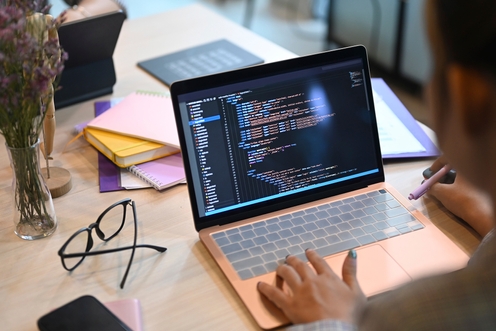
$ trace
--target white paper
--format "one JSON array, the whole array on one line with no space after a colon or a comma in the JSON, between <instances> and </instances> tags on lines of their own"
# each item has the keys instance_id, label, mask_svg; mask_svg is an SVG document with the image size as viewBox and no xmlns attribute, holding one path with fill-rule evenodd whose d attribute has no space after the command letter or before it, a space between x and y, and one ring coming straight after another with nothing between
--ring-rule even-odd
<instances>
[{"instance_id":1,"label":"white paper","mask_svg":"<svg viewBox=\"0 0 496 331\"><path fill-rule=\"evenodd\" d=\"M376 113L381 150L382 155L424 152L427 151L423 146L403 123L385 102L380 95L373 91L374 101Z\"/></svg>"},{"instance_id":2,"label":"white paper","mask_svg":"<svg viewBox=\"0 0 496 331\"><path fill-rule=\"evenodd\" d=\"M121 187L123 187L128 190L133 189L138 189L152 187L151 185L147 183L128 171L127 169L120 169L120 181Z\"/></svg>"}]
</instances>

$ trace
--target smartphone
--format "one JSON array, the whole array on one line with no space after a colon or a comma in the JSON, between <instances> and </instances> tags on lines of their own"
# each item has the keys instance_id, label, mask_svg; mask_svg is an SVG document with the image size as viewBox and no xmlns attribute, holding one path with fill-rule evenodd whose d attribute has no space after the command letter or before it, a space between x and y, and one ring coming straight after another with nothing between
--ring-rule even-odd
<instances>
[{"instance_id":1,"label":"smartphone","mask_svg":"<svg viewBox=\"0 0 496 331\"><path fill-rule=\"evenodd\" d=\"M441 183L447 184L451 184L455 181L456 175L456 171L452 169L444 176L438 181ZM431 177L434 173L430 168L428 168L423 171L423 177L427 179Z\"/></svg>"},{"instance_id":2,"label":"smartphone","mask_svg":"<svg viewBox=\"0 0 496 331\"><path fill-rule=\"evenodd\" d=\"M98 331L102 330L109 331L133 331L118 318L107 308L93 296L86 295L76 299L53 311L41 317L37 322L39 330L44 331L60 331L64 330L79 331Z\"/></svg>"}]
</instances>

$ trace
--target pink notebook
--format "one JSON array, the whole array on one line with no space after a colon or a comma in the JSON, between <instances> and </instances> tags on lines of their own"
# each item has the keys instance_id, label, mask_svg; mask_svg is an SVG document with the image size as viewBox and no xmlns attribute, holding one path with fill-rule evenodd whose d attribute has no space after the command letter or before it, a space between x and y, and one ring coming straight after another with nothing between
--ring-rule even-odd
<instances>
[{"instance_id":1,"label":"pink notebook","mask_svg":"<svg viewBox=\"0 0 496 331\"><path fill-rule=\"evenodd\" d=\"M86 126L98 129L152 141L180 148L179 143L171 99L167 95L158 93L137 91L124 98L123 100L99 116L90 121Z\"/></svg>"},{"instance_id":2,"label":"pink notebook","mask_svg":"<svg viewBox=\"0 0 496 331\"><path fill-rule=\"evenodd\" d=\"M185 175L181 153L179 153L155 160L131 166L126 168L132 173L153 186L157 190L162 190L185 181Z\"/></svg>"},{"instance_id":3,"label":"pink notebook","mask_svg":"<svg viewBox=\"0 0 496 331\"><path fill-rule=\"evenodd\" d=\"M105 303L103 304L115 315L130 328L134 331L143 331L143 326L141 308L140 303L138 299L124 299Z\"/></svg>"}]
</instances>

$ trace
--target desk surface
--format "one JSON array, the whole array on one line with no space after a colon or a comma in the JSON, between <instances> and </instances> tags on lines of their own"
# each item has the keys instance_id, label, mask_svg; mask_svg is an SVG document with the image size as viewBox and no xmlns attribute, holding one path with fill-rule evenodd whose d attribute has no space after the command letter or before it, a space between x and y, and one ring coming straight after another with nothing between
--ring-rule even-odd
<instances>
[{"instance_id":1,"label":"desk surface","mask_svg":"<svg viewBox=\"0 0 496 331\"><path fill-rule=\"evenodd\" d=\"M230 330L259 329L199 240L193 225L186 186L181 185L162 192L152 189L99 193L96 151L82 139L70 145L62 152L64 146L72 137L72 127L93 117L93 100L57 111L57 132L53 166L63 166L71 171L74 188L67 194L54 200L59 226L55 233L48 238L31 242L19 239L13 232L11 193L10 188L12 175L5 148L0 148L0 207L3 212L0 218L0 266L0 319L4 330L36 330L36 320L45 313L82 295L90 294L105 302L128 298L138 298L141 302L145 330L190 330L195 329ZM176 10L125 22L114 56L117 78L113 96L122 97L138 89L154 91L167 91L167 87L137 67L136 62L224 37L270 62L295 55L198 5L194 5ZM87 258L72 274L64 270L56 252L71 234L95 221L98 215L110 204L128 196L136 201L138 216L138 242L165 246L169 249L163 255L147 249L137 249L125 287L122 291L119 285L129 257L129 252L108 254ZM472 253L479 242L478 236L447 213L431 200L424 198L413 203L468 253ZM425 160L410 162L392 163L385 165L387 180L405 196L420 183L421 171L432 163ZM105 246L109 247L130 245L133 233L132 222L128 222L122 233ZM97 248L102 246L94 235Z\"/></svg>"}]
</instances>

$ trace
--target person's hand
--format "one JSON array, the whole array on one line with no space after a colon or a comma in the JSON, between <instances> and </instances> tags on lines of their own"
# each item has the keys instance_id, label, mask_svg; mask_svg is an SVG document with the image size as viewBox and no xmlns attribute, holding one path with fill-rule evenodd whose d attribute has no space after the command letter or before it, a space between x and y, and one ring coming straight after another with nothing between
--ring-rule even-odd
<instances>
[{"instance_id":1,"label":"person's hand","mask_svg":"<svg viewBox=\"0 0 496 331\"><path fill-rule=\"evenodd\" d=\"M60 15L64 17L63 18L64 22L69 22L83 19L89 17L100 15L121 10L126 14L126 9L120 0L67 0L66 3L70 5L70 7Z\"/></svg>"},{"instance_id":2,"label":"person's hand","mask_svg":"<svg viewBox=\"0 0 496 331\"><path fill-rule=\"evenodd\" d=\"M446 208L452 213L466 222L483 237L493 228L493 209L489 198L465 179L458 172L454 184L448 184L436 183L427 191L427 195L436 199ZM448 162L442 157L434 162L430 168L434 173L438 171Z\"/></svg>"},{"instance_id":3,"label":"person's hand","mask_svg":"<svg viewBox=\"0 0 496 331\"><path fill-rule=\"evenodd\" d=\"M350 251L343 264L342 275L342 281L327 264L314 250L308 249L306 255L314 270L306 263L294 256L288 256L285 265L280 265L276 271L277 277L281 277L291 291L290 295L280 288L262 282L258 283L258 290L284 312L290 321L296 324L313 322L326 319L334 319L354 324L366 299L356 279L357 264L355 250Z\"/></svg>"}]
</instances>

